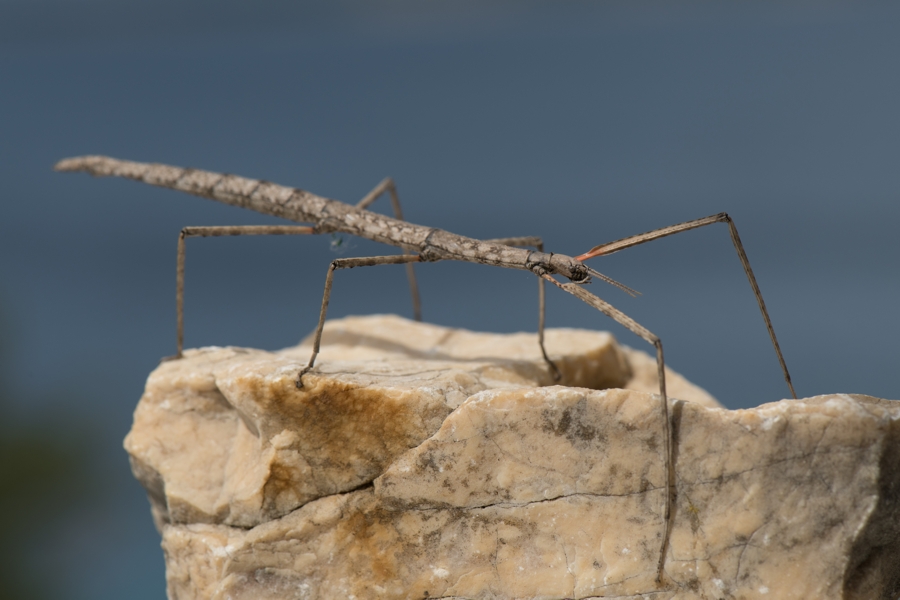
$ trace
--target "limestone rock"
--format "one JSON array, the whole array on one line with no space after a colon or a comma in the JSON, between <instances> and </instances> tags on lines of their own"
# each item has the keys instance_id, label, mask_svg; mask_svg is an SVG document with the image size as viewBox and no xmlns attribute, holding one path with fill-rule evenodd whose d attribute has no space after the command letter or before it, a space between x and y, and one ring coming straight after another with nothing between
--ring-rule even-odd
<instances>
[{"instance_id":1,"label":"limestone rock","mask_svg":"<svg viewBox=\"0 0 900 600\"><path fill-rule=\"evenodd\" d=\"M663 528L664 460L658 397L644 392L653 382L652 358L617 346L609 334L557 330L548 336L550 354L563 366L567 386L552 386L532 335L499 336L455 331L386 316L330 322L320 369L297 391L293 379L309 348L270 353L235 349L203 349L152 374L126 443L137 475L148 489L163 539L170 599L569 598L897 598L900 589L900 403L861 396L839 395L779 402L744 411L719 409L706 393L668 372L676 447L677 502L662 585L655 581Z\"/></svg>"},{"instance_id":2,"label":"limestone rock","mask_svg":"<svg viewBox=\"0 0 900 600\"><path fill-rule=\"evenodd\" d=\"M554 382L540 354L535 334L483 334L418 323L393 316L345 318L327 323L317 370L304 376L304 389L295 388L296 373L307 363L312 348L309 342L276 353L238 348L210 348L188 351L184 359L162 363L150 376L125 445L135 473L150 495L158 528L167 523L221 523L248 528L282 516L316 498L355 489L376 479L394 459L436 432L447 415L470 396L483 390L543 386ZM566 385L595 388L636 386L639 390L656 386L654 361L647 356L618 346L610 333L550 328L546 336L548 351L562 372ZM667 380L673 396L715 405L715 399L671 371Z\"/></svg>"}]
</instances>

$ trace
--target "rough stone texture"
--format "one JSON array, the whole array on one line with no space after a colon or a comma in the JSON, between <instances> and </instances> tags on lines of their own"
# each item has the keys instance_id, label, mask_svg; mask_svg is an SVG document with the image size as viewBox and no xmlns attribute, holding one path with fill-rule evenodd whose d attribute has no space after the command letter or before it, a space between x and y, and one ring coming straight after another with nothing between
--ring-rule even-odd
<instances>
[{"instance_id":1,"label":"rough stone texture","mask_svg":"<svg viewBox=\"0 0 900 600\"><path fill-rule=\"evenodd\" d=\"M309 359L308 343L276 353L237 348L207 348L187 352L185 359L163 363L150 377L125 445L131 457L134 473L149 491L158 528L167 523L219 523L248 528L282 516L316 498L355 489L371 482L399 456L436 432L447 415L475 393L490 389L534 387L553 383L533 334L492 335L417 323L394 316L348 318L327 323L317 370L304 377L304 390L295 388L296 374ZM547 346L568 385L595 388L620 387L655 388L655 362L646 355L619 347L608 333L561 329L547 331ZM715 404L709 395L670 371L668 384L674 396Z\"/></svg>"},{"instance_id":2,"label":"rough stone texture","mask_svg":"<svg viewBox=\"0 0 900 600\"><path fill-rule=\"evenodd\" d=\"M897 598L900 584L900 403L861 396L839 395L768 404L752 410L729 411L672 372L669 376L676 441L678 500L662 586L655 579L662 527L664 468L658 397L644 392L655 388L653 359L617 345L609 334L560 329L548 333L549 352L562 365L567 387L552 385L531 335L487 335L412 323L395 317L371 317L329 322L319 368L298 391L292 382L308 351L304 346L275 353L229 348L192 351L185 360L163 364L151 376L126 443L137 476L148 489L165 550L169 598L265 599L428 598Z\"/></svg>"}]
</instances>

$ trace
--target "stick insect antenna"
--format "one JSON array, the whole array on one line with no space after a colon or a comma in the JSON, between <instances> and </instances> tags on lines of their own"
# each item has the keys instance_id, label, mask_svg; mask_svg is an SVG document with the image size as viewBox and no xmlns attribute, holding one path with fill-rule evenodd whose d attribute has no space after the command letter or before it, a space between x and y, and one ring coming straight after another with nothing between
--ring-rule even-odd
<instances>
[{"instance_id":1,"label":"stick insect antenna","mask_svg":"<svg viewBox=\"0 0 900 600\"><path fill-rule=\"evenodd\" d=\"M589 273L593 276L599 279L620 289L632 297L636 297L642 294L641 293L609 277L585 265Z\"/></svg>"}]
</instances>

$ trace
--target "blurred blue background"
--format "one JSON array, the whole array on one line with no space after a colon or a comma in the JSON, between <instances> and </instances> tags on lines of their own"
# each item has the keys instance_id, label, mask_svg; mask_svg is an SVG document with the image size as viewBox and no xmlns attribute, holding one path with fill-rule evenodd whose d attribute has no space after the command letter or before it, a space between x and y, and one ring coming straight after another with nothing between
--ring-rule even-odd
<instances>
[{"instance_id":1,"label":"blurred blue background","mask_svg":"<svg viewBox=\"0 0 900 600\"><path fill-rule=\"evenodd\" d=\"M835 2L727 3L372 2L0 0L0 390L2 394L1 597L97 599L165 597L163 559L143 492L132 478L121 444L147 375L175 347L174 272L177 233L185 225L270 223L272 219L133 182L51 172L60 158L94 153L261 177L353 203L388 174L396 179L408 220L476 237L542 235L549 250L574 255L604 241L727 210L736 221L769 308L799 396L846 391L897 399L900 156L900 4ZM600 283L591 288L661 336L670 365L735 409L786 397L774 353L723 224L593 260L592 266L644 293L636 300ZM294 344L314 327L328 261L335 257L328 237L191 240L188 244L186 344L277 348ZM480 266L438 263L418 267L426 321L503 332L536 329L534 277ZM411 311L402 267L385 267L338 274L330 316ZM610 329L625 343L646 350L644 343L562 292L549 290L549 325ZM347 239L346 257L385 252L375 244Z\"/></svg>"}]
</instances>

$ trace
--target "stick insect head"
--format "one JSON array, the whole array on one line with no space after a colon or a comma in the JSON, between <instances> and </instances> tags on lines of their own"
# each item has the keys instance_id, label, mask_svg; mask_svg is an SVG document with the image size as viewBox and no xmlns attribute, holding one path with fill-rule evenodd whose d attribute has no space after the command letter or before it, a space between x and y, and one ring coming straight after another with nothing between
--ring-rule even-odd
<instances>
[{"instance_id":1,"label":"stick insect head","mask_svg":"<svg viewBox=\"0 0 900 600\"><path fill-rule=\"evenodd\" d=\"M532 253L529 267L538 275L545 273L562 275L574 283L581 284L591 283L593 277L618 288L632 296L640 295L638 292L611 278L585 265L578 259L559 254Z\"/></svg>"}]
</instances>

